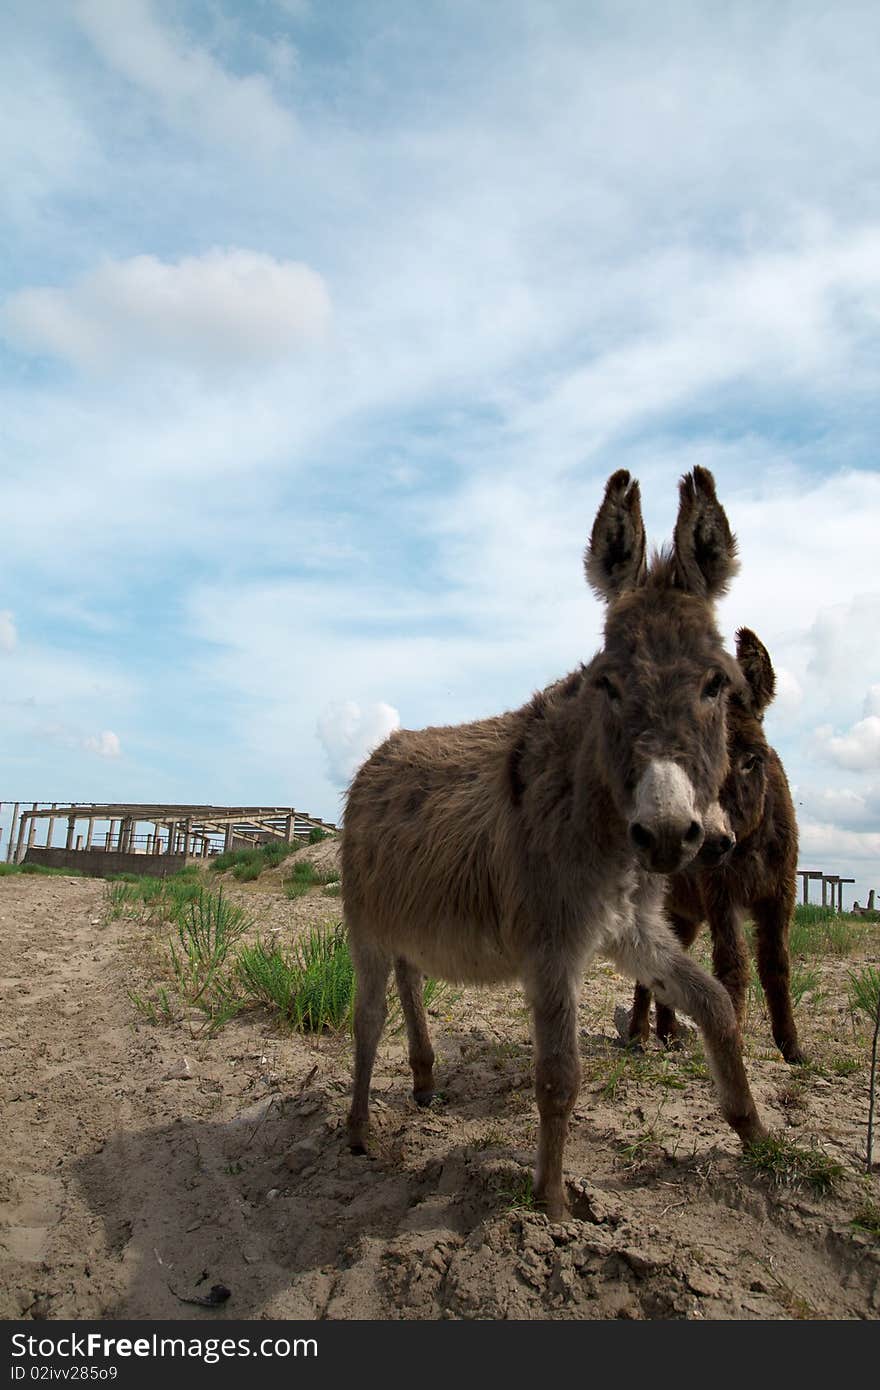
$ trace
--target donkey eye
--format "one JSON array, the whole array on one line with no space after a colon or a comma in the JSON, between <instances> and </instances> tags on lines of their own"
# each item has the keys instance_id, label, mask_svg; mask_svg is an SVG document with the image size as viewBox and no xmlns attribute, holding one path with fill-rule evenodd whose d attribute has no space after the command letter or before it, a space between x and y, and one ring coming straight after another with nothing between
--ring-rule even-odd
<instances>
[{"instance_id":1,"label":"donkey eye","mask_svg":"<svg viewBox=\"0 0 880 1390\"><path fill-rule=\"evenodd\" d=\"M740 765L740 770L744 773L750 773L759 769L762 764L762 760L760 756L756 754L751 754L742 759Z\"/></svg>"},{"instance_id":2,"label":"donkey eye","mask_svg":"<svg viewBox=\"0 0 880 1390\"><path fill-rule=\"evenodd\" d=\"M622 698L620 690L614 682L606 675L602 675L597 678L595 684L597 689L601 690L611 702L619 702Z\"/></svg>"},{"instance_id":3,"label":"donkey eye","mask_svg":"<svg viewBox=\"0 0 880 1390\"><path fill-rule=\"evenodd\" d=\"M708 700L713 700L717 699L730 682L727 676L722 671L717 671L708 679L702 690L702 698Z\"/></svg>"}]
</instances>

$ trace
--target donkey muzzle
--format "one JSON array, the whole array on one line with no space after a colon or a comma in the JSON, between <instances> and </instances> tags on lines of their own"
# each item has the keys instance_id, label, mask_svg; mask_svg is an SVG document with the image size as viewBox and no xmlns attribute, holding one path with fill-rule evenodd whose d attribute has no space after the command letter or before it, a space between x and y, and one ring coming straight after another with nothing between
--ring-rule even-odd
<instances>
[{"instance_id":1,"label":"donkey muzzle","mask_svg":"<svg viewBox=\"0 0 880 1390\"><path fill-rule=\"evenodd\" d=\"M736 845L736 835L725 812L717 801L709 809L704 817L704 839L701 849L689 867L700 868L711 868L718 867L729 859Z\"/></svg>"},{"instance_id":2,"label":"donkey muzzle","mask_svg":"<svg viewBox=\"0 0 880 1390\"><path fill-rule=\"evenodd\" d=\"M676 872L696 856L704 841L705 831L702 819L696 812L693 787L686 773L679 765L668 760L652 760L635 788L634 813L628 827L629 839L642 866L653 872L667 874Z\"/></svg>"}]
</instances>

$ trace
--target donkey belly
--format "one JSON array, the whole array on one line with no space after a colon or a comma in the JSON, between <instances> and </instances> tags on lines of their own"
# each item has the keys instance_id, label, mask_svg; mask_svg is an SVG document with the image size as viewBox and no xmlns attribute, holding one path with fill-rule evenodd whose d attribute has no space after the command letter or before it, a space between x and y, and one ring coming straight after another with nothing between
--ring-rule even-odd
<instances>
[{"instance_id":1,"label":"donkey belly","mask_svg":"<svg viewBox=\"0 0 880 1390\"><path fill-rule=\"evenodd\" d=\"M504 982L516 978L519 972L517 963L494 932L480 922L464 922L451 918L440 918L429 923L403 922L398 930L388 923L375 935L392 955L403 957L431 977L462 984L491 984Z\"/></svg>"}]
</instances>

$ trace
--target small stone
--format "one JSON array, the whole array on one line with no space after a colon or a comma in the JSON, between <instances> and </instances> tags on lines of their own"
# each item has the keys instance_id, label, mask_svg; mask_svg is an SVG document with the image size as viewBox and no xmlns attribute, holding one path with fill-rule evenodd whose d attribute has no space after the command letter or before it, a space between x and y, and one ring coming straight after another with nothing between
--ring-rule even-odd
<instances>
[{"instance_id":1,"label":"small stone","mask_svg":"<svg viewBox=\"0 0 880 1390\"><path fill-rule=\"evenodd\" d=\"M722 1286L720 1280L714 1277L703 1270L696 1269L687 1273L687 1282L690 1289L699 1296L706 1297L719 1297L722 1292Z\"/></svg>"},{"instance_id":2,"label":"small stone","mask_svg":"<svg viewBox=\"0 0 880 1390\"><path fill-rule=\"evenodd\" d=\"M280 1194L280 1189L276 1188L272 1188L267 1191L266 1196L266 1201L274 1201Z\"/></svg>"},{"instance_id":3,"label":"small stone","mask_svg":"<svg viewBox=\"0 0 880 1390\"><path fill-rule=\"evenodd\" d=\"M313 1168L320 1151L320 1144L315 1136L303 1140L291 1147L285 1157L285 1165L291 1173L302 1173L305 1168L309 1167Z\"/></svg>"},{"instance_id":4,"label":"small stone","mask_svg":"<svg viewBox=\"0 0 880 1390\"><path fill-rule=\"evenodd\" d=\"M164 1073L163 1080L190 1079L192 1075L192 1069L189 1061L185 1056L176 1062Z\"/></svg>"},{"instance_id":5,"label":"small stone","mask_svg":"<svg viewBox=\"0 0 880 1390\"><path fill-rule=\"evenodd\" d=\"M252 1246L242 1248L242 1256L245 1262L249 1264L254 1264L260 1261L261 1257L259 1250Z\"/></svg>"}]
</instances>

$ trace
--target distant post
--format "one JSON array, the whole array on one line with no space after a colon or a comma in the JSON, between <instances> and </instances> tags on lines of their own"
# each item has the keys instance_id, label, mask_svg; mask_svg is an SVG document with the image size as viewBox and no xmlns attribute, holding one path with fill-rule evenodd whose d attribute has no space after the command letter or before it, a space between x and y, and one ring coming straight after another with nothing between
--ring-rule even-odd
<instances>
[{"instance_id":1,"label":"distant post","mask_svg":"<svg viewBox=\"0 0 880 1390\"><path fill-rule=\"evenodd\" d=\"M13 859L20 803L16 802L14 804L7 851L7 863Z\"/></svg>"}]
</instances>

